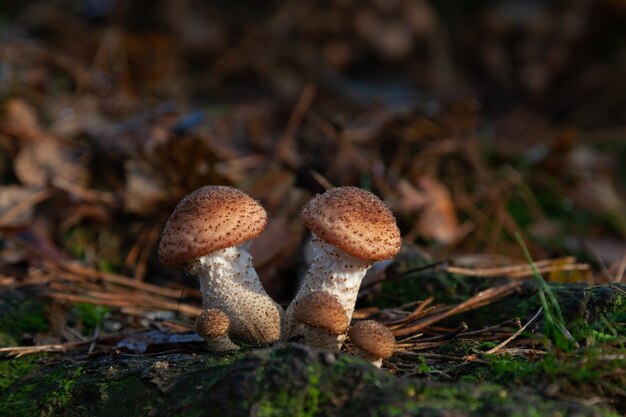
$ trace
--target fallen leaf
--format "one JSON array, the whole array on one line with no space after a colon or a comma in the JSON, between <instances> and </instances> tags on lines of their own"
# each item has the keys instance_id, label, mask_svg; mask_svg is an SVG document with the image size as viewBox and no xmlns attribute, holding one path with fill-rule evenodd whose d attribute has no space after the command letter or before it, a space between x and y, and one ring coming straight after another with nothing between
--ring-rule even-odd
<instances>
[{"instance_id":1,"label":"fallen leaf","mask_svg":"<svg viewBox=\"0 0 626 417\"><path fill-rule=\"evenodd\" d=\"M35 204L43 198L47 197L50 193L36 189L13 185L11 186L0 186L0 227L14 227L26 225L32 221Z\"/></svg>"},{"instance_id":2,"label":"fallen leaf","mask_svg":"<svg viewBox=\"0 0 626 417\"><path fill-rule=\"evenodd\" d=\"M440 243L445 244L449 244L453 242L459 234L458 229L459 228L458 221L452 200L449 192L445 186L432 176L425 176L419 179L419 185L426 198L426 203L420 216L419 223L420 232L427 238L431 238Z\"/></svg>"},{"instance_id":3,"label":"fallen leaf","mask_svg":"<svg viewBox=\"0 0 626 417\"><path fill-rule=\"evenodd\" d=\"M89 171L84 157L68 147L62 146L52 141L44 140L42 141L30 142L24 143L23 147L16 157L14 163L15 173L22 184L34 186L46 186L58 179L67 182L84 186L89 181Z\"/></svg>"},{"instance_id":4,"label":"fallen leaf","mask_svg":"<svg viewBox=\"0 0 626 417\"><path fill-rule=\"evenodd\" d=\"M169 197L166 186L163 182L160 175L155 171L155 167L139 159L132 159L125 162L124 166L126 174L126 185L124 207L126 211L138 214L148 214L162 202L167 201Z\"/></svg>"}]
</instances>

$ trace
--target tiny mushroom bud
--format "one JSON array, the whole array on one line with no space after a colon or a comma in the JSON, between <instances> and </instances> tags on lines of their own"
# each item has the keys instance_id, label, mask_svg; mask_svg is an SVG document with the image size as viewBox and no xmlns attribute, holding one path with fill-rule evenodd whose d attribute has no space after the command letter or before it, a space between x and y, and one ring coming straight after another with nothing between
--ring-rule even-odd
<instances>
[{"instance_id":1,"label":"tiny mushroom bud","mask_svg":"<svg viewBox=\"0 0 626 417\"><path fill-rule=\"evenodd\" d=\"M264 229L267 223L267 214L259 203L241 191L231 187L219 186L205 186L189 194L178 204L164 228L159 248L159 256L163 264L184 266L188 273L199 276L204 308L217 308L226 314L230 320L230 337L248 343L264 343L276 341L279 337L283 310L263 289L252 263L252 257L248 251L250 240L258 236Z\"/></svg>"},{"instance_id":2,"label":"tiny mushroom bud","mask_svg":"<svg viewBox=\"0 0 626 417\"><path fill-rule=\"evenodd\" d=\"M295 322L301 325L305 344L315 347L327 349L336 350L341 347L338 343L337 336L345 334L349 324L347 316L341 305L335 297L325 292L313 292L301 298L294 304L293 313Z\"/></svg>"},{"instance_id":3,"label":"tiny mushroom bud","mask_svg":"<svg viewBox=\"0 0 626 417\"><path fill-rule=\"evenodd\" d=\"M351 327L348 333L350 340L357 349L357 354L377 367L382 367L382 359L392 356L396 343L395 338L389 329L384 325L373 320L362 320Z\"/></svg>"},{"instance_id":4,"label":"tiny mushroom bud","mask_svg":"<svg viewBox=\"0 0 626 417\"><path fill-rule=\"evenodd\" d=\"M216 352L232 350L236 350L240 348L230 340L228 333L230 325L230 321L227 315L219 309L211 308L202 311L195 321L195 329L196 333L205 339L210 350Z\"/></svg>"},{"instance_id":5,"label":"tiny mushroom bud","mask_svg":"<svg viewBox=\"0 0 626 417\"><path fill-rule=\"evenodd\" d=\"M302 212L302 217L305 224L313 232L312 243L315 255L311 266L307 272L303 283L294 300L285 313L282 338L287 339L296 333L293 316L293 308L301 298L312 292L322 291L335 296L345 312L349 322L352 316L361 282L368 268L376 261L393 258L401 247L401 238L394 216L381 200L370 192L354 187L337 187L317 196L307 203ZM341 344L345 335L339 335L336 340Z\"/></svg>"}]
</instances>

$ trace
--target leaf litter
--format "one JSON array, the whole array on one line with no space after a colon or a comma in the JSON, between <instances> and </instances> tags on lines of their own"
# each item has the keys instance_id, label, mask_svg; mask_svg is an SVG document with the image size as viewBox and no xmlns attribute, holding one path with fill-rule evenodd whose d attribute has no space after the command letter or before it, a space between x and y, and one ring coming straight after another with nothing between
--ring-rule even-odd
<instances>
[{"instance_id":1,"label":"leaf litter","mask_svg":"<svg viewBox=\"0 0 626 417\"><path fill-rule=\"evenodd\" d=\"M251 249L262 280L271 296L287 304L306 265L307 234L299 218L300 207L313 195L335 185L355 185L375 191L393 209L404 237L407 256L371 269L364 281L355 318L375 318L387 324L399 341L396 355L385 366L398 375L453 375L463 364L492 366L491 356L523 357L532 362L554 351L537 324L546 307L473 328L463 318L527 291L534 273L514 238L521 233L535 259L536 270L551 284L621 284L626 267L625 184L618 168L625 154L617 88L609 87L596 72L618 79L624 75L610 54L590 61L596 52L584 51L580 57L566 55L587 34L574 24L565 35L543 40L564 14L525 5L527 14L511 13L506 3L483 8L474 18L485 26L480 51L469 59L457 34L445 40L445 13L426 2L369 2L359 6L349 1L328 9L291 1L248 22L248 30L226 11L202 16L215 24L195 32L175 20L170 23L178 38L156 26L142 33L124 21L115 29L93 25L72 11L35 1L45 14L19 10L23 30L46 29L50 39L24 34L11 25L2 35L0 90L5 94L0 102L0 289L5 292L35 288L51 307L45 313L54 330L34 336L29 344L0 348L5 355L20 356L37 352L193 348L192 322L201 310L199 290L183 273L160 266L155 251L165 219L183 195L204 184L225 184L239 187L263 203L270 215L270 226ZM480 280L480 285L467 284L462 300L448 300L429 283L423 293L398 293L392 307L377 307L376 299L388 285L407 285L426 278L440 282ZM80 325L66 319L77 302L111 309L89 335L82 334ZM456 54L486 72L495 85L490 87L470 70L456 80L451 56ZM581 5L563 6L583 23L612 14L613 2L605 2L592 14ZM522 103L499 114L488 106L491 98L499 93L503 101ZM481 92L481 99L452 100L453 87ZM472 342L474 348L452 354L443 349L459 341ZM623 323L616 321L616 337L611 343L623 346ZM532 60L548 51L566 51L550 60ZM559 109L545 118L537 102ZM527 51L519 63L507 55L512 50ZM191 19L187 6L178 6L171 12ZM81 28L82 40L68 34L65 27ZM521 30L526 36L516 42L506 35ZM390 64L399 66L397 73L378 72ZM418 56L423 45L432 49L432 56ZM590 392L617 393L608 385ZM584 353L563 353L584 362ZM554 25L533 26L542 19ZM421 88L408 87L412 78Z\"/></svg>"}]
</instances>

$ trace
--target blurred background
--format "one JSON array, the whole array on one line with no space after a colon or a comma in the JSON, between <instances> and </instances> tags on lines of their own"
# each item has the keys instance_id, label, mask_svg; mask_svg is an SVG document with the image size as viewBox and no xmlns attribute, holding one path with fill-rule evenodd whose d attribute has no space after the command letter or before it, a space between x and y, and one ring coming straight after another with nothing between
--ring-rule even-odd
<instances>
[{"instance_id":1,"label":"blurred background","mask_svg":"<svg viewBox=\"0 0 626 417\"><path fill-rule=\"evenodd\" d=\"M406 259L449 260L463 266L498 267L524 259L513 234L521 233L537 260L572 255L592 266L593 271L572 269L549 277L560 281L606 282L623 280L626 258L626 0L527 1L523 0L489 1L352 0L263 2L178 0L161 1L81 0L23 1L3 0L0 9L0 284L7 288L48 282L53 297L71 301L98 300L102 287L76 287L71 275L107 277L110 291L117 279L139 290L158 284L175 301L182 287L198 302L195 284L177 269L163 268L155 254L162 228L176 203L186 194L205 184L229 184L243 189L266 206L272 223L252 248L258 271L269 292L281 302L289 301L303 267L306 232L298 216L304 202L330 186L355 185L379 194L395 213L404 238ZM131 307L110 297L107 305Z\"/></svg>"}]
</instances>

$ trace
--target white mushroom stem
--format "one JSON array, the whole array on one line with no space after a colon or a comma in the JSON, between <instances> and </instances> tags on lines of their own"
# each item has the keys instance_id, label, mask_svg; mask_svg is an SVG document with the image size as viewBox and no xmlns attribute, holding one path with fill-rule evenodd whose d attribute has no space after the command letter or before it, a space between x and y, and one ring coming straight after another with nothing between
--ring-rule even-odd
<instances>
[{"instance_id":1,"label":"white mushroom stem","mask_svg":"<svg viewBox=\"0 0 626 417\"><path fill-rule=\"evenodd\" d=\"M253 260L248 250L250 240L241 245L216 251L211 254L201 257L189 264L187 268L189 273L199 277L204 308L218 308L228 315L230 322L230 334L236 339L249 343L266 343L276 341L280 335L280 325L283 313L282 307L272 300L262 286L253 265Z\"/></svg>"},{"instance_id":2,"label":"white mushroom stem","mask_svg":"<svg viewBox=\"0 0 626 417\"><path fill-rule=\"evenodd\" d=\"M305 296L315 291L323 291L336 297L345 312L349 322L354 310L360 284L368 269L372 265L373 261L357 259L323 240L313 234L311 242L314 252L314 259L296 296L286 311L283 326L283 340L294 335L293 304ZM340 345L345 337L341 335L336 338Z\"/></svg>"},{"instance_id":3,"label":"white mushroom stem","mask_svg":"<svg viewBox=\"0 0 626 417\"><path fill-rule=\"evenodd\" d=\"M326 329L318 328L304 324L297 324L298 330L297 328L296 333L302 334L304 338L304 344L317 348L331 350L337 350L341 347L338 344L338 335L329 333Z\"/></svg>"}]
</instances>

